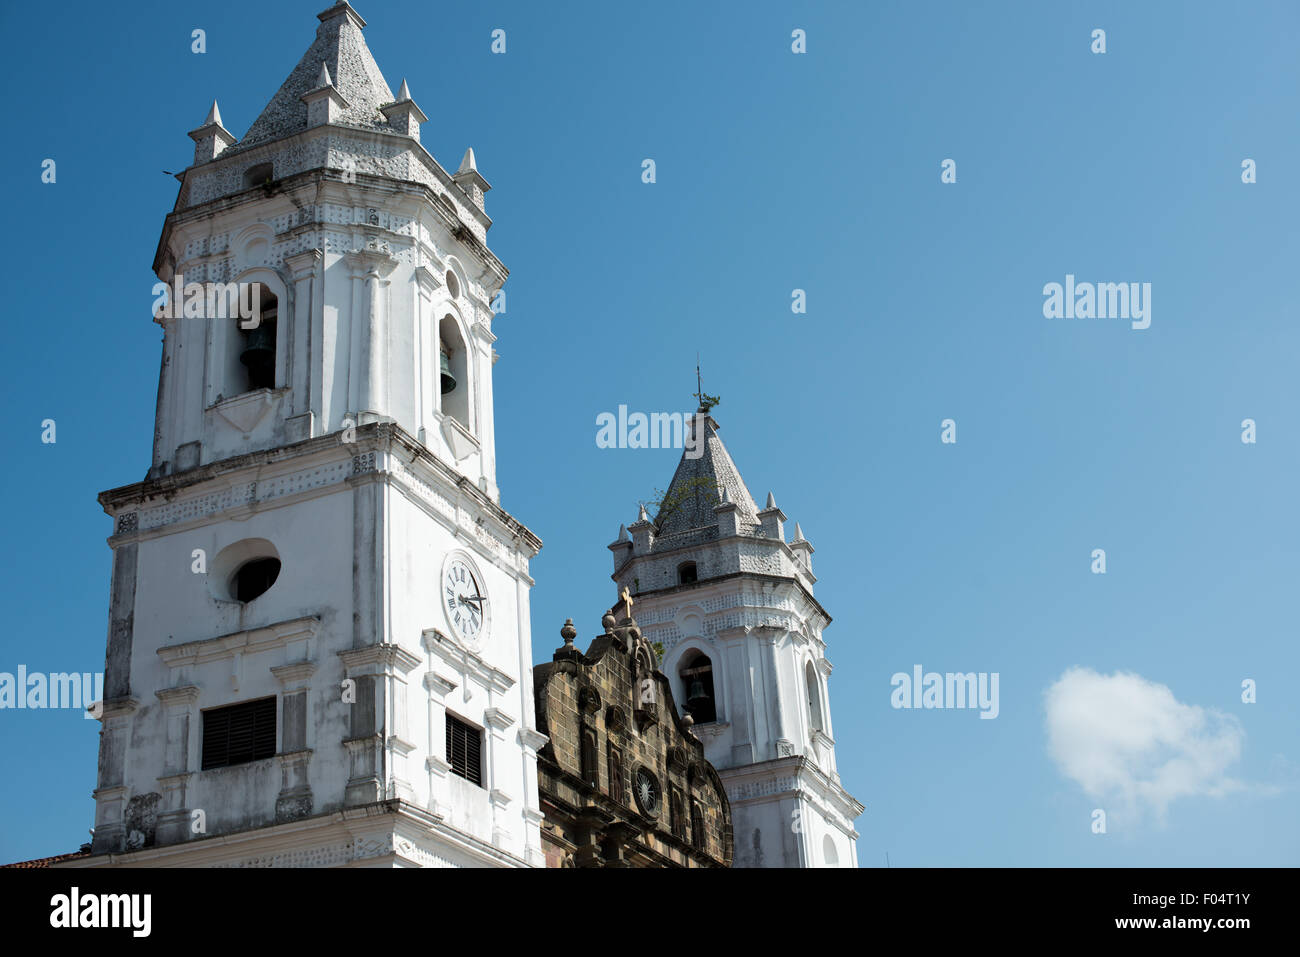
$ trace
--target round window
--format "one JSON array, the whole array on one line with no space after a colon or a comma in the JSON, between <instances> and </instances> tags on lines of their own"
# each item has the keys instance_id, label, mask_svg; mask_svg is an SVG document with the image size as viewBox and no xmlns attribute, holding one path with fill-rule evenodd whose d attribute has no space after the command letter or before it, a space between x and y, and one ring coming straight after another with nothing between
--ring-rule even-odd
<instances>
[{"instance_id":1,"label":"round window","mask_svg":"<svg viewBox=\"0 0 1300 957\"><path fill-rule=\"evenodd\" d=\"M222 549L211 561L206 570L209 593L218 601L248 603L262 595L275 584L282 569L281 560L277 550L269 540L257 538L241 540Z\"/></svg>"},{"instance_id":2,"label":"round window","mask_svg":"<svg viewBox=\"0 0 1300 957\"><path fill-rule=\"evenodd\" d=\"M231 578L230 587L231 597L240 602L245 603L252 601L270 589L277 579L282 565L278 558L268 557L251 560L240 566Z\"/></svg>"},{"instance_id":3,"label":"round window","mask_svg":"<svg viewBox=\"0 0 1300 957\"><path fill-rule=\"evenodd\" d=\"M637 770L635 778L635 798L642 811L648 815L654 816L657 812L660 796L660 790L658 782L651 772L643 767Z\"/></svg>"}]
</instances>

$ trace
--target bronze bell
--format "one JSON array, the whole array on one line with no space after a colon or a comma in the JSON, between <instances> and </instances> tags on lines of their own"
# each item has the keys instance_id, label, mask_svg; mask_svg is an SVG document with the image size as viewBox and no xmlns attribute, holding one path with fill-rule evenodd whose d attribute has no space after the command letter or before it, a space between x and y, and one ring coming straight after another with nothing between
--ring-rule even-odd
<instances>
[{"instance_id":1,"label":"bronze bell","mask_svg":"<svg viewBox=\"0 0 1300 957\"><path fill-rule=\"evenodd\" d=\"M240 356L240 361L248 370L250 389L273 387L275 359L275 344L274 325L264 321L247 332L245 347Z\"/></svg>"},{"instance_id":2,"label":"bronze bell","mask_svg":"<svg viewBox=\"0 0 1300 957\"><path fill-rule=\"evenodd\" d=\"M456 388L457 384L456 380L452 374L450 368L450 359L449 354L445 346L440 346L440 370L441 394L446 394L452 391Z\"/></svg>"},{"instance_id":3,"label":"bronze bell","mask_svg":"<svg viewBox=\"0 0 1300 957\"><path fill-rule=\"evenodd\" d=\"M702 681L696 676L692 681L689 688L687 704L688 709L693 712L707 706L709 700Z\"/></svg>"}]
</instances>

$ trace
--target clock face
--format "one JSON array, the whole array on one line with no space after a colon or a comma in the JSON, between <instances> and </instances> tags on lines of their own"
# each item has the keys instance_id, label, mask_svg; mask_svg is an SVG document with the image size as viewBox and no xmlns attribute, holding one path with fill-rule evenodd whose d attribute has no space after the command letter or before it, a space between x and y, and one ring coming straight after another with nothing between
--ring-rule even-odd
<instances>
[{"instance_id":1,"label":"clock face","mask_svg":"<svg viewBox=\"0 0 1300 957\"><path fill-rule=\"evenodd\" d=\"M659 797L659 786L653 775L642 767L636 772L635 787L635 797L642 810L647 814L654 815L657 809Z\"/></svg>"},{"instance_id":2,"label":"clock face","mask_svg":"<svg viewBox=\"0 0 1300 957\"><path fill-rule=\"evenodd\" d=\"M478 575L470 564L462 558L454 557L445 564L442 583L442 602L451 630L465 642L476 643L487 634L488 600Z\"/></svg>"}]
</instances>

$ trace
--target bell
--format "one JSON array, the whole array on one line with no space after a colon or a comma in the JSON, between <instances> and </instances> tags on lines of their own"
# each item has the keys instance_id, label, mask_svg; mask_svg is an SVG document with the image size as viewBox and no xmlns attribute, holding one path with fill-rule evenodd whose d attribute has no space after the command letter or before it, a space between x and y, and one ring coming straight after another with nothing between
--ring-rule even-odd
<instances>
[{"instance_id":1,"label":"bell","mask_svg":"<svg viewBox=\"0 0 1300 957\"><path fill-rule=\"evenodd\" d=\"M709 700L702 681L697 677L692 680L689 688L687 704L688 709L694 713L697 710L707 706Z\"/></svg>"},{"instance_id":2,"label":"bell","mask_svg":"<svg viewBox=\"0 0 1300 957\"><path fill-rule=\"evenodd\" d=\"M449 354L445 347L440 347L440 372L441 394L446 394L456 389L457 383L451 372Z\"/></svg>"},{"instance_id":3,"label":"bell","mask_svg":"<svg viewBox=\"0 0 1300 957\"><path fill-rule=\"evenodd\" d=\"M275 356L275 348L274 325L264 321L248 332L245 347L240 356L240 361L248 370L250 389L273 387Z\"/></svg>"}]
</instances>

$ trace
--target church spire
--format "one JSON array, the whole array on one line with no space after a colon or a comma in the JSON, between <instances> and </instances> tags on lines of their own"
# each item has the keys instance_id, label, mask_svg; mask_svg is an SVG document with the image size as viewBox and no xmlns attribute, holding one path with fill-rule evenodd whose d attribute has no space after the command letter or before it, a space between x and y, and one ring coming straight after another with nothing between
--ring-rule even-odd
<instances>
[{"instance_id":1,"label":"church spire","mask_svg":"<svg viewBox=\"0 0 1300 957\"><path fill-rule=\"evenodd\" d=\"M740 473L718 434L719 425L708 411L702 410L693 416L688 427L691 431L689 440L656 516L657 536L659 540L696 529L714 527L718 521L713 508L721 502L724 491L728 501L736 506L739 528L759 526L757 506Z\"/></svg>"},{"instance_id":2,"label":"church spire","mask_svg":"<svg viewBox=\"0 0 1300 957\"><path fill-rule=\"evenodd\" d=\"M313 42L240 142L240 148L287 137L310 127L308 112L302 107L305 95L331 87L342 102L328 122L366 129L392 129L381 113L381 107L395 100L362 35L365 22L346 0L341 1L318 15L320 22Z\"/></svg>"}]
</instances>

